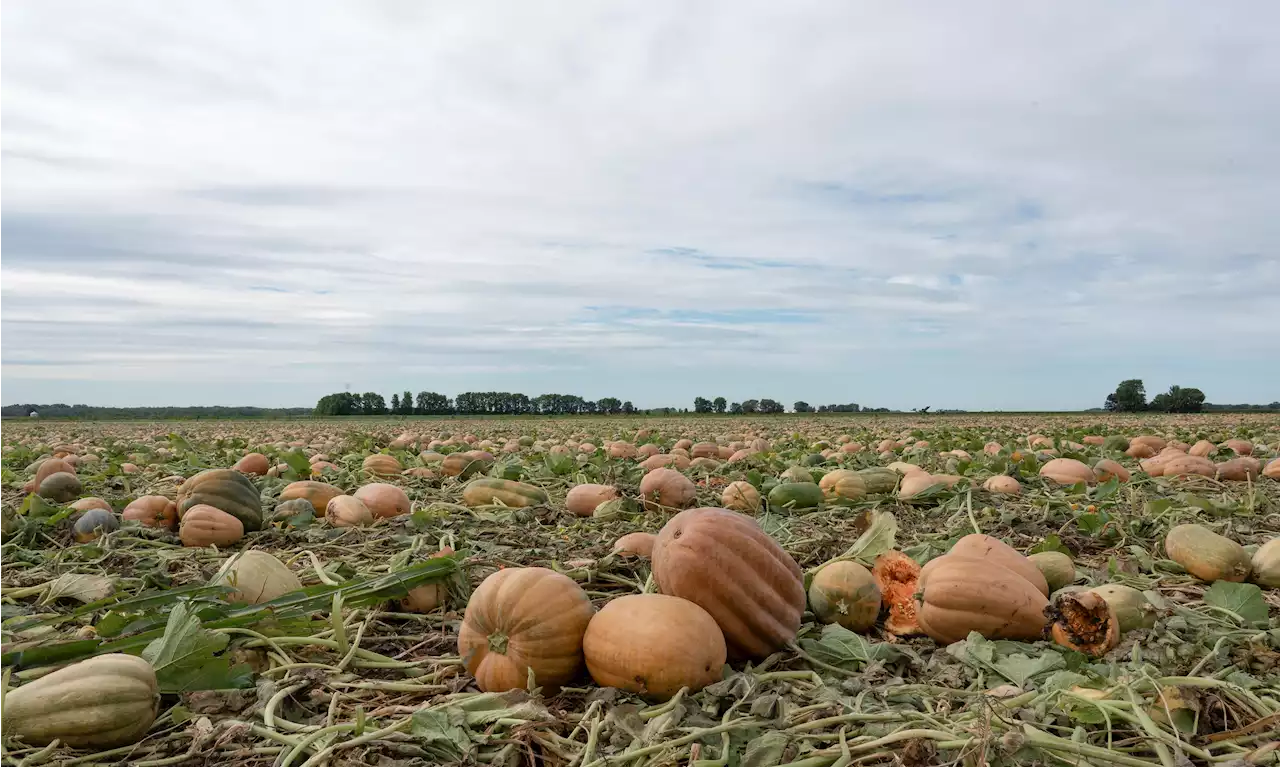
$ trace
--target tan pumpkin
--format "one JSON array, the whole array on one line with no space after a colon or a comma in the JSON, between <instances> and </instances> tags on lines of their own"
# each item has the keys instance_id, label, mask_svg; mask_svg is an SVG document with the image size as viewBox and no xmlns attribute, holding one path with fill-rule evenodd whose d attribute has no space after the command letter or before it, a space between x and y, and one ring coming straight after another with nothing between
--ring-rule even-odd
<instances>
[{"instance_id":1,"label":"tan pumpkin","mask_svg":"<svg viewBox=\"0 0 1280 767\"><path fill-rule=\"evenodd\" d=\"M369 508L359 499L353 496L341 495L329 500L325 510L325 517L327 522L336 527L345 527L366 526L373 523L374 518Z\"/></svg>"},{"instance_id":2,"label":"tan pumpkin","mask_svg":"<svg viewBox=\"0 0 1280 767\"><path fill-rule=\"evenodd\" d=\"M648 472L641 480L640 491L644 501L644 507L650 511L663 511L670 512L688 508L696 502L696 486L689 478L677 471L671 469L659 468Z\"/></svg>"},{"instance_id":3,"label":"tan pumpkin","mask_svg":"<svg viewBox=\"0 0 1280 767\"><path fill-rule=\"evenodd\" d=\"M1098 482L1106 482L1115 477L1119 483L1128 483L1131 478L1130 472L1122 465L1111 459L1101 459L1094 464L1093 470Z\"/></svg>"},{"instance_id":4,"label":"tan pumpkin","mask_svg":"<svg viewBox=\"0 0 1280 767\"><path fill-rule=\"evenodd\" d=\"M951 555L984 560L993 562L1018 575L1033 585L1041 594L1048 596L1050 590L1046 579L1038 566L1024 555L999 539L987 535L974 533L963 537L947 553Z\"/></svg>"},{"instance_id":5,"label":"tan pumpkin","mask_svg":"<svg viewBox=\"0 0 1280 767\"><path fill-rule=\"evenodd\" d=\"M371 483L362 486L353 493L353 497L361 501L375 518L392 518L410 513L411 503L406 493L399 487L386 483Z\"/></svg>"},{"instance_id":6,"label":"tan pumpkin","mask_svg":"<svg viewBox=\"0 0 1280 767\"><path fill-rule=\"evenodd\" d=\"M818 484L823 493L824 499L829 503L853 503L864 499L867 494L867 486L862 476L855 471L843 469L838 469L824 475Z\"/></svg>"},{"instance_id":7,"label":"tan pumpkin","mask_svg":"<svg viewBox=\"0 0 1280 767\"><path fill-rule=\"evenodd\" d=\"M109 512L113 510L109 503L102 498L94 497L85 497L77 500L70 504L71 508L77 511L87 511L91 509L101 509ZM124 518L129 519L126 515Z\"/></svg>"},{"instance_id":8,"label":"tan pumpkin","mask_svg":"<svg viewBox=\"0 0 1280 767\"><path fill-rule=\"evenodd\" d=\"M708 442L700 442L692 445L689 449L691 458L719 458L719 447L716 443Z\"/></svg>"},{"instance_id":9,"label":"tan pumpkin","mask_svg":"<svg viewBox=\"0 0 1280 767\"><path fill-rule=\"evenodd\" d=\"M677 453L675 454L656 454L642 461L639 465L647 471L651 472L666 467L673 467L678 470L688 469L691 464L691 460L686 456Z\"/></svg>"},{"instance_id":10,"label":"tan pumpkin","mask_svg":"<svg viewBox=\"0 0 1280 767\"><path fill-rule=\"evenodd\" d=\"M567 494L565 504L567 510L579 517L590 517L600 504L619 497L619 493L616 487L600 484L581 484L573 487Z\"/></svg>"},{"instance_id":11,"label":"tan pumpkin","mask_svg":"<svg viewBox=\"0 0 1280 767\"><path fill-rule=\"evenodd\" d=\"M1242 456L1217 464L1215 470L1215 475L1219 480L1234 481L1253 481L1257 479L1261 470L1260 461L1250 456Z\"/></svg>"},{"instance_id":12,"label":"tan pumpkin","mask_svg":"<svg viewBox=\"0 0 1280 767\"><path fill-rule=\"evenodd\" d=\"M326 483L308 480L294 482L286 486L281 492L278 499L280 502L297 499L304 499L310 503L318 515L324 512L330 500L343 494L342 489Z\"/></svg>"},{"instance_id":13,"label":"tan pumpkin","mask_svg":"<svg viewBox=\"0 0 1280 767\"><path fill-rule=\"evenodd\" d=\"M897 497L903 501L909 501L920 500L921 495L931 488L938 486L947 486L947 482L924 471L914 471L904 475L898 487Z\"/></svg>"},{"instance_id":14,"label":"tan pumpkin","mask_svg":"<svg viewBox=\"0 0 1280 767\"><path fill-rule=\"evenodd\" d=\"M760 510L761 502L761 496L758 490L749 482L742 480L732 482L724 488L721 496L722 506L727 509L754 514Z\"/></svg>"},{"instance_id":15,"label":"tan pumpkin","mask_svg":"<svg viewBox=\"0 0 1280 767\"><path fill-rule=\"evenodd\" d=\"M189 508L182 517L179 528L179 537L184 545L190 547L204 547L209 546L226 547L243 539L245 532L243 524L238 518L212 506L200 504Z\"/></svg>"},{"instance_id":16,"label":"tan pumpkin","mask_svg":"<svg viewBox=\"0 0 1280 767\"><path fill-rule=\"evenodd\" d=\"M488 576L472 594L459 631L458 648L467 670L475 677L478 687L485 692L500 692L526 688L531 670L537 685L556 688L571 680L583 663L582 641L594 611L586 592L569 577L546 568L505 568Z\"/></svg>"},{"instance_id":17,"label":"tan pumpkin","mask_svg":"<svg viewBox=\"0 0 1280 767\"><path fill-rule=\"evenodd\" d=\"M1137 459L1147 459L1155 457L1158 453L1158 450L1150 445L1133 441L1125 451L1126 456Z\"/></svg>"},{"instance_id":18,"label":"tan pumpkin","mask_svg":"<svg viewBox=\"0 0 1280 767\"><path fill-rule=\"evenodd\" d=\"M385 454L374 454L365 458L362 463L363 471L374 476L389 478L399 475L405 469L394 456Z\"/></svg>"},{"instance_id":19,"label":"tan pumpkin","mask_svg":"<svg viewBox=\"0 0 1280 767\"><path fill-rule=\"evenodd\" d=\"M1121 584L1105 584L1089 590L1101 597L1112 607L1118 619L1120 632L1153 627L1156 621L1156 610L1142 592L1132 587Z\"/></svg>"},{"instance_id":20,"label":"tan pumpkin","mask_svg":"<svg viewBox=\"0 0 1280 767\"><path fill-rule=\"evenodd\" d=\"M1197 476L1214 477L1218 468L1211 459L1185 455L1179 455L1164 462L1162 475L1168 477L1182 477Z\"/></svg>"},{"instance_id":21,"label":"tan pumpkin","mask_svg":"<svg viewBox=\"0 0 1280 767\"><path fill-rule=\"evenodd\" d=\"M122 512L122 519L136 521L146 526L172 530L178 524L177 506L174 501L164 496L156 495L149 495L140 497L129 503Z\"/></svg>"},{"instance_id":22,"label":"tan pumpkin","mask_svg":"<svg viewBox=\"0 0 1280 767\"><path fill-rule=\"evenodd\" d=\"M1201 439L1189 448L1188 452L1190 456L1203 457L1207 457L1215 453L1218 448L1214 443L1208 440Z\"/></svg>"},{"instance_id":23,"label":"tan pumpkin","mask_svg":"<svg viewBox=\"0 0 1280 767\"><path fill-rule=\"evenodd\" d=\"M232 603L261 604L302 588L299 578L283 563L273 555L265 551L254 549L241 552L227 559L210 582L211 585L225 585L235 590L224 598Z\"/></svg>"},{"instance_id":24,"label":"tan pumpkin","mask_svg":"<svg viewBox=\"0 0 1280 767\"><path fill-rule=\"evenodd\" d=\"M1275 589L1280 587L1280 538L1275 538L1260 546L1251 559L1252 581L1262 587Z\"/></svg>"},{"instance_id":25,"label":"tan pumpkin","mask_svg":"<svg viewBox=\"0 0 1280 767\"><path fill-rule=\"evenodd\" d=\"M1242 582L1249 576L1252 566L1249 555L1239 544L1202 526L1194 524L1183 524L1171 528L1165 539L1166 555L1196 577L1211 583L1219 580Z\"/></svg>"},{"instance_id":26,"label":"tan pumpkin","mask_svg":"<svg viewBox=\"0 0 1280 767\"><path fill-rule=\"evenodd\" d=\"M949 554L930 561L921 571L918 583L919 596L916 603L917 619L922 630L941 645L963 641L974 630L988 639L1039 639L1047 623L1044 611L1048 603L1046 596L1022 576L999 565L996 561Z\"/></svg>"},{"instance_id":27,"label":"tan pumpkin","mask_svg":"<svg viewBox=\"0 0 1280 767\"><path fill-rule=\"evenodd\" d=\"M266 475L271 466L271 464L267 457L261 453L254 452L244 455L233 467L234 469L243 473L261 476Z\"/></svg>"},{"instance_id":28,"label":"tan pumpkin","mask_svg":"<svg viewBox=\"0 0 1280 767\"><path fill-rule=\"evenodd\" d=\"M690 600L709 612L723 631L731 658L764 657L795 639L806 599L801 570L793 558L759 527L752 518L727 509L699 508L681 512L668 521L659 534L653 550L651 571L662 593Z\"/></svg>"},{"instance_id":29,"label":"tan pumpkin","mask_svg":"<svg viewBox=\"0 0 1280 767\"><path fill-rule=\"evenodd\" d=\"M1144 435L1133 438L1130 442L1130 447L1134 444L1143 444L1148 446L1158 452L1163 450L1168 446L1168 442L1163 438L1151 435Z\"/></svg>"},{"instance_id":30,"label":"tan pumpkin","mask_svg":"<svg viewBox=\"0 0 1280 767\"><path fill-rule=\"evenodd\" d=\"M1231 450L1239 456L1244 456L1251 455L1253 451L1253 445L1250 441L1241 439L1229 439L1224 443L1224 447Z\"/></svg>"},{"instance_id":31,"label":"tan pumpkin","mask_svg":"<svg viewBox=\"0 0 1280 767\"><path fill-rule=\"evenodd\" d=\"M990 441L985 443L983 448L983 452L988 455L998 455L1004 447L998 442L994 441Z\"/></svg>"},{"instance_id":32,"label":"tan pumpkin","mask_svg":"<svg viewBox=\"0 0 1280 767\"><path fill-rule=\"evenodd\" d=\"M400 611L414 613L430 613L443 604L448 593L447 583L441 581L436 581L423 584L410 589L406 595L397 601L397 605ZM429 558L435 558L455 553L452 548L447 546L435 553Z\"/></svg>"},{"instance_id":33,"label":"tan pumpkin","mask_svg":"<svg viewBox=\"0 0 1280 767\"><path fill-rule=\"evenodd\" d=\"M808 591L809 603L814 615L823 623L836 623L851 631L865 632L874 625L881 609L882 595L871 572L856 562L842 560L825 565L814 576Z\"/></svg>"},{"instance_id":34,"label":"tan pumpkin","mask_svg":"<svg viewBox=\"0 0 1280 767\"><path fill-rule=\"evenodd\" d=\"M662 594L633 594L613 599L592 618L583 638L583 650L588 671L599 686L617 688L658 700L667 700L685 686L693 693L721 679L726 657L726 642L716 622L703 608L687 600Z\"/></svg>"},{"instance_id":35,"label":"tan pumpkin","mask_svg":"<svg viewBox=\"0 0 1280 767\"><path fill-rule=\"evenodd\" d=\"M441 464L441 471L445 476L456 477L466 479L488 470L493 462L492 456L481 451L469 451L462 453L454 453L447 455Z\"/></svg>"},{"instance_id":36,"label":"tan pumpkin","mask_svg":"<svg viewBox=\"0 0 1280 767\"><path fill-rule=\"evenodd\" d=\"M651 558L653 549L657 536L646 532L634 532L620 537L613 546L613 553L626 557L632 557Z\"/></svg>"},{"instance_id":37,"label":"tan pumpkin","mask_svg":"<svg viewBox=\"0 0 1280 767\"><path fill-rule=\"evenodd\" d=\"M1105 444L1105 437L1098 435L1088 435L1082 438L1083 443L1087 445L1097 446L1101 446Z\"/></svg>"},{"instance_id":38,"label":"tan pumpkin","mask_svg":"<svg viewBox=\"0 0 1280 767\"><path fill-rule=\"evenodd\" d=\"M1061 485L1074 485L1080 483L1094 484L1097 480L1096 476L1091 468L1079 460L1067 458L1057 458L1047 462L1040 467L1039 475Z\"/></svg>"},{"instance_id":39,"label":"tan pumpkin","mask_svg":"<svg viewBox=\"0 0 1280 767\"><path fill-rule=\"evenodd\" d=\"M983 482L982 488L991 493L1011 495L1020 495L1022 491L1022 486L1015 478L1007 475L993 475Z\"/></svg>"},{"instance_id":40,"label":"tan pumpkin","mask_svg":"<svg viewBox=\"0 0 1280 767\"><path fill-rule=\"evenodd\" d=\"M1280 456L1268 462L1262 472L1263 476L1273 479L1280 479Z\"/></svg>"}]
</instances>

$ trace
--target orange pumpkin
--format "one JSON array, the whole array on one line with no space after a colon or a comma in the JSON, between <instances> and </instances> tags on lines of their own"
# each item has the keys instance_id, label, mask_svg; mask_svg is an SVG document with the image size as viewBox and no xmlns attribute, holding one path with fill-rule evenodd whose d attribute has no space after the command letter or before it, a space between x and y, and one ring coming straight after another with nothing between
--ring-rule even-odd
<instances>
[{"instance_id":1,"label":"orange pumpkin","mask_svg":"<svg viewBox=\"0 0 1280 767\"><path fill-rule=\"evenodd\" d=\"M1046 597L1050 592L1048 584L1041 570L1028 558L999 539L981 534L971 534L963 537L950 549L949 555L969 557L993 562L1024 578Z\"/></svg>"},{"instance_id":2,"label":"orange pumpkin","mask_svg":"<svg viewBox=\"0 0 1280 767\"><path fill-rule=\"evenodd\" d=\"M383 454L374 454L365 458L362 464L362 469L372 475L382 477L393 477L399 475L404 468L394 456Z\"/></svg>"},{"instance_id":3,"label":"orange pumpkin","mask_svg":"<svg viewBox=\"0 0 1280 767\"><path fill-rule=\"evenodd\" d=\"M182 517L178 535L185 546L192 547L217 546L226 547L244 538L244 527L242 522L234 516L212 506L201 504L189 508Z\"/></svg>"},{"instance_id":4,"label":"orange pumpkin","mask_svg":"<svg viewBox=\"0 0 1280 767\"><path fill-rule=\"evenodd\" d=\"M278 500L282 502L297 499L309 501L317 514L323 513L327 507L328 502L333 498L342 495L343 491L337 487L326 483L308 480L294 482L288 485L281 491Z\"/></svg>"},{"instance_id":5,"label":"orange pumpkin","mask_svg":"<svg viewBox=\"0 0 1280 767\"><path fill-rule=\"evenodd\" d=\"M567 494L565 504L567 510L576 515L582 517L592 516L596 508L602 503L619 497L618 491L615 487L599 484L582 484L574 487Z\"/></svg>"},{"instance_id":6,"label":"orange pumpkin","mask_svg":"<svg viewBox=\"0 0 1280 767\"><path fill-rule=\"evenodd\" d=\"M410 513L411 503L406 493L399 487L385 483L371 483L358 488L353 495L354 499L361 500L375 518L390 518Z\"/></svg>"},{"instance_id":7,"label":"orange pumpkin","mask_svg":"<svg viewBox=\"0 0 1280 767\"><path fill-rule=\"evenodd\" d=\"M877 557L872 570L873 577L882 595L882 602L889 612L884 629L896 636L908 636L922 633L916 615L916 606L914 598L921 569L919 564L901 552L892 549Z\"/></svg>"},{"instance_id":8,"label":"orange pumpkin","mask_svg":"<svg viewBox=\"0 0 1280 767\"><path fill-rule=\"evenodd\" d=\"M255 452L244 455L232 468L243 473L261 476L266 475L271 466L269 461L266 456L260 453Z\"/></svg>"},{"instance_id":9,"label":"orange pumpkin","mask_svg":"<svg viewBox=\"0 0 1280 767\"><path fill-rule=\"evenodd\" d=\"M650 511L675 511L688 508L696 502L696 487L690 479L677 471L660 467L649 472L641 480L640 491L644 499L644 507Z\"/></svg>"},{"instance_id":10,"label":"orange pumpkin","mask_svg":"<svg viewBox=\"0 0 1280 767\"><path fill-rule=\"evenodd\" d=\"M1049 602L1044 594L1024 578L989 558L983 559L949 554L930 561L921 571L917 586L919 597L916 603L917 619L921 630L942 645L964 640L974 630L989 639L1039 639L1047 623L1044 611Z\"/></svg>"},{"instance_id":11,"label":"orange pumpkin","mask_svg":"<svg viewBox=\"0 0 1280 767\"><path fill-rule=\"evenodd\" d=\"M721 679L726 656L725 640L714 619L702 608L687 600L661 594L633 594L613 599L591 619L583 639L585 662L592 677L601 687L615 687L659 700L667 700L685 686L693 693Z\"/></svg>"},{"instance_id":12,"label":"orange pumpkin","mask_svg":"<svg viewBox=\"0 0 1280 767\"><path fill-rule=\"evenodd\" d=\"M146 526L171 529L176 525L178 520L176 503L167 497L158 495L141 496L127 505L121 514L123 519L137 521Z\"/></svg>"},{"instance_id":13,"label":"orange pumpkin","mask_svg":"<svg viewBox=\"0 0 1280 767\"><path fill-rule=\"evenodd\" d=\"M620 537L613 546L613 553L626 557L632 557L651 558L656 536L650 533L642 532L635 532Z\"/></svg>"}]
</instances>

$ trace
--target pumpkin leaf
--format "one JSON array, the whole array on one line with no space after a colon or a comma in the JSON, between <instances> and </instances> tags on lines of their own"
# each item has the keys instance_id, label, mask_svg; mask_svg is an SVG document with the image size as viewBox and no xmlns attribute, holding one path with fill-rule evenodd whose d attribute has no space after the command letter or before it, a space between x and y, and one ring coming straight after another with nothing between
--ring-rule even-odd
<instances>
[{"instance_id":1,"label":"pumpkin leaf","mask_svg":"<svg viewBox=\"0 0 1280 767\"><path fill-rule=\"evenodd\" d=\"M789 742L789 737L785 732L777 730L770 730L748 742L744 751L741 762L741 767L767 767L782 763L784 753Z\"/></svg>"},{"instance_id":2,"label":"pumpkin leaf","mask_svg":"<svg viewBox=\"0 0 1280 767\"><path fill-rule=\"evenodd\" d=\"M417 745L429 751L434 758L442 762L460 762L472 750L472 743L468 730L452 722L448 710L438 709L423 709L412 713L410 726L412 735L419 740Z\"/></svg>"},{"instance_id":3,"label":"pumpkin leaf","mask_svg":"<svg viewBox=\"0 0 1280 767\"><path fill-rule=\"evenodd\" d=\"M190 602L181 602L171 612L163 635L150 643L142 652L142 657L154 666L161 692L178 693L199 690L241 688L252 686L251 671L246 665L231 666L229 659L217 655L228 647L229 636L204 629Z\"/></svg>"},{"instance_id":4,"label":"pumpkin leaf","mask_svg":"<svg viewBox=\"0 0 1280 767\"><path fill-rule=\"evenodd\" d=\"M897 523L894 514L884 511L872 510L867 512L868 527L841 556L840 559L851 559L867 566L874 564L875 559L885 552L895 548L896 542Z\"/></svg>"},{"instance_id":5,"label":"pumpkin leaf","mask_svg":"<svg viewBox=\"0 0 1280 767\"><path fill-rule=\"evenodd\" d=\"M843 668L860 667L875 662L887 663L911 655L910 651L903 647L881 642L875 644L863 636L836 624L824 626L820 639L799 639L800 646L816 659L825 663Z\"/></svg>"},{"instance_id":6,"label":"pumpkin leaf","mask_svg":"<svg viewBox=\"0 0 1280 767\"><path fill-rule=\"evenodd\" d=\"M1205 591L1203 599L1206 604L1225 609L1240 616L1247 625L1255 625L1266 626L1268 619L1268 609L1261 590L1257 585L1246 583L1237 583L1221 580L1216 582Z\"/></svg>"},{"instance_id":7,"label":"pumpkin leaf","mask_svg":"<svg viewBox=\"0 0 1280 767\"><path fill-rule=\"evenodd\" d=\"M1070 556L1074 556L1073 552L1063 543L1060 537L1057 533L1050 533L1039 543L1032 546L1028 553L1032 554L1046 552L1059 552Z\"/></svg>"},{"instance_id":8,"label":"pumpkin leaf","mask_svg":"<svg viewBox=\"0 0 1280 767\"><path fill-rule=\"evenodd\" d=\"M1039 655L1033 655L1035 648L1030 645L1005 640L989 641L976 632L971 632L966 640L948 646L945 651L967 665L978 669L996 673L1015 685L1025 688L1027 682L1038 676L1065 669L1067 665L1064 656L1052 650L1045 650Z\"/></svg>"},{"instance_id":9,"label":"pumpkin leaf","mask_svg":"<svg viewBox=\"0 0 1280 767\"><path fill-rule=\"evenodd\" d=\"M303 477L309 476L311 471L311 465L308 458L300 451L296 450L292 450L281 455L284 461L298 476Z\"/></svg>"},{"instance_id":10,"label":"pumpkin leaf","mask_svg":"<svg viewBox=\"0 0 1280 767\"><path fill-rule=\"evenodd\" d=\"M83 603L90 603L106 599L114 593L115 583L110 577L88 574L65 573L48 584L48 588L41 603L47 604L61 598L75 599Z\"/></svg>"}]
</instances>

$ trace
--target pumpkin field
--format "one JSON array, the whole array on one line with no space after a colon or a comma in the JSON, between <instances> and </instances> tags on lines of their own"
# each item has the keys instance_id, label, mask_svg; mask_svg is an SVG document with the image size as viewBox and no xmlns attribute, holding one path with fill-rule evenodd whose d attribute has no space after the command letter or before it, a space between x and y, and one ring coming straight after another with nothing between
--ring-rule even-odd
<instances>
[{"instance_id":1,"label":"pumpkin field","mask_svg":"<svg viewBox=\"0 0 1280 767\"><path fill-rule=\"evenodd\" d=\"M1280 417L1273 414L1081 415L809 415L448 419L380 418L142 422L5 421L3 432L3 759L5 765L221 765L307 767L351 765L774 766L1057 764L1108 767L1280 765Z\"/></svg>"}]
</instances>

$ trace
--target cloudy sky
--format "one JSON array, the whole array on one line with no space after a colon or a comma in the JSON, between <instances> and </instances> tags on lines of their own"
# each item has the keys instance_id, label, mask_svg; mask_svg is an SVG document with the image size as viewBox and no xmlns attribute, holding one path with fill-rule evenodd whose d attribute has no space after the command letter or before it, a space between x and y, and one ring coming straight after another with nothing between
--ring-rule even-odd
<instances>
[{"instance_id":1,"label":"cloudy sky","mask_svg":"<svg viewBox=\"0 0 1280 767\"><path fill-rule=\"evenodd\" d=\"M2 353L4 403L309 405L330 390L501 390L617 396L642 406L689 405L694 395L979 409L1096 407L1121 378L1143 377L1151 394L1175 384L1200 386L1213 402L1269 402L1280 396L1280 71L1280 3L758 2L307 2L35 2L5 3L2 21L3 194Z\"/></svg>"}]
</instances>

